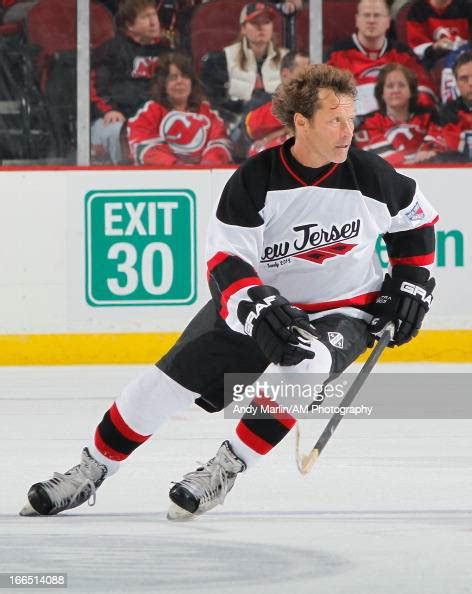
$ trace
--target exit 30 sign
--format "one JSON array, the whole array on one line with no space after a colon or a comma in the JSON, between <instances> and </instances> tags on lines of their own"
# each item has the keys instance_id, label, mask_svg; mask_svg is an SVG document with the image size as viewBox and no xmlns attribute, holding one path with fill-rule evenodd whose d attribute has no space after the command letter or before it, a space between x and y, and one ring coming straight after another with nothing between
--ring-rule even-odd
<instances>
[{"instance_id":1,"label":"exit 30 sign","mask_svg":"<svg viewBox=\"0 0 472 594\"><path fill-rule=\"evenodd\" d=\"M171 190L91 191L86 194L85 202L86 256L86 299L91 306L166 305L190 304L196 300L196 239L195 235L196 215L195 194L190 190Z\"/></svg>"}]
</instances>

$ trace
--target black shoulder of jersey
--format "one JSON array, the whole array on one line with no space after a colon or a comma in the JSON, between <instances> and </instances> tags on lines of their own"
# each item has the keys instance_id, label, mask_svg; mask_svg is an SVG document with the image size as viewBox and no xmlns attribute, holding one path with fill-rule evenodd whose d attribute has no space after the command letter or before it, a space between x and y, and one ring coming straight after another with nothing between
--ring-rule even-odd
<instances>
[{"instance_id":1,"label":"black shoulder of jersey","mask_svg":"<svg viewBox=\"0 0 472 594\"><path fill-rule=\"evenodd\" d=\"M334 53L338 51L346 51L348 50L357 49L357 48L352 38L353 37L348 37L334 43L331 48L328 55L329 56Z\"/></svg>"},{"instance_id":2,"label":"black shoulder of jersey","mask_svg":"<svg viewBox=\"0 0 472 594\"><path fill-rule=\"evenodd\" d=\"M447 103L441 108L440 113L440 124L445 125L451 123L456 123L459 119L459 114L461 111L465 111L465 106L461 97Z\"/></svg>"},{"instance_id":3,"label":"black shoulder of jersey","mask_svg":"<svg viewBox=\"0 0 472 594\"><path fill-rule=\"evenodd\" d=\"M201 59L202 68L203 66L207 67L214 66L221 66L226 64L226 54L222 51L212 51L212 52L205 53Z\"/></svg>"},{"instance_id":4,"label":"black shoulder of jersey","mask_svg":"<svg viewBox=\"0 0 472 594\"><path fill-rule=\"evenodd\" d=\"M248 159L236 170L228 181L222 193L217 209L217 218L227 224L249 227L258 226L263 223L259 213L264 206L273 170L278 158L278 146L264 151Z\"/></svg>"},{"instance_id":5,"label":"black shoulder of jersey","mask_svg":"<svg viewBox=\"0 0 472 594\"><path fill-rule=\"evenodd\" d=\"M401 41L391 40L393 39L388 39L387 46L387 51L392 50L394 50L400 53L412 55L417 60L416 56L410 47L405 43Z\"/></svg>"},{"instance_id":6,"label":"black shoulder of jersey","mask_svg":"<svg viewBox=\"0 0 472 594\"><path fill-rule=\"evenodd\" d=\"M410 204L416 191L416 182L412 179L399 173L386 161L372 152L351 147L348 158L348 165L351 169L359 188L363 195L383 203L387 206L391 216L395 216L398 212Z\"/></svg>"}]
</instances>

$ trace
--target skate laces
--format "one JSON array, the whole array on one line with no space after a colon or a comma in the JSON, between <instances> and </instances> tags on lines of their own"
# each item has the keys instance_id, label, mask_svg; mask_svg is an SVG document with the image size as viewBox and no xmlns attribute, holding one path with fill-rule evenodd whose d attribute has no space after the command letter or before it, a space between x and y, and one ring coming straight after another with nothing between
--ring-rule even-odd
<instances>
[{"instance_id":1,"label":"skate laces","mask_svg":"<svg viewBox=\"0 0 472 594\"><path fill-rule=\"evenodd\" d=\"M89 505L92 506L96 504L96 485L92 476L95 470L100 472L100 467L92 458L86 458L84 452L82 462L65 473L54 472L53 478L42 484L55 507L59 508L73 504L83 495L85 490L89 488L87 500ZM97 476L97 481L101 478ZM96 467L94 469L94 462Z\"/></svg>"},{"instance_id":2,"label":"skate laces","mask_svg":"<svg viewBox=\"0 0 472 594\"><path fill-rule=\"evenodd\" d=\"M52 479L51 479L42 484L55 507L58 508L70 505L76 501L86 488L90 488L90 492L87 503L91 506L95 505L96 499L96 491L95 484L91 479L84 475L79 466L64 474L55 472Z\"/></svg>"},{"instance_id":3,"label":"skate laces","mask_svg":"<svg viewBox=\"0 0 472 594\"><path fill-rule=\"evenodd\" d=\"M215 500L219 503L223 503L228 491L229 483L234 474L224 469L220 462L213 458L205 464L199 461L196 462L201 466L196 470L186 474L180 482L181 485L188 488L193 494L197 496L201 504L205 503L211 500Z\"/></svg>"}]
</instances>

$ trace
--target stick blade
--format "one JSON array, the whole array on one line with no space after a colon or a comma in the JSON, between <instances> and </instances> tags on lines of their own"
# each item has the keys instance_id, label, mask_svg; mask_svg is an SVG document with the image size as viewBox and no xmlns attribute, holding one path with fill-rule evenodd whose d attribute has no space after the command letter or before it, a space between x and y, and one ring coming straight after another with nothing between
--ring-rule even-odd
<instances>
[{"instance_id":1,"label":"stick blade","mask_svg":"<svg viewBox=\"0 0 472 594\"><path fill-rule=\"evenodd\" d=\"M315 447L309 454L302 456L301 461L299 464L299 469L301 473L305 475L309 473L316 462L321 452L317 449Z\"/></svg>"}]
</instances>

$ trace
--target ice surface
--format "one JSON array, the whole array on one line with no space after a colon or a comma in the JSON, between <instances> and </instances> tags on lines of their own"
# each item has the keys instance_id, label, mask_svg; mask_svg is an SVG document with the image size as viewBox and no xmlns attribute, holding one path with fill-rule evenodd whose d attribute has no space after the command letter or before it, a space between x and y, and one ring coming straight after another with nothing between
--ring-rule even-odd
<instances>
[{"instance_id":1,"label":"ice surface","mask_svg":"<svg viewBox=\"0 0 472 594\"><path fill-rule=\"evenodd\" d=\"M177 524L165 520L169 484L195 467L195 460L208 460L236 423L195 408L169 422L157 436L138 449L118 473L99 488L96 507L84 506L53 518L24 518L16 515L24 503L29 486L77 463L83 446L91 437L98 422L123 385L143 368L138 366L0 368L0 480L0 572L68 572L68 593L139 592L225 593L408 594L459 594L472 592L472 420L343 420L310 475L303 477L295 469L294 436L290 436L252 471L240 477L223 506L191 523ZM307 448L324 428L325 421L305 421L303 429ZM471 366L410 366L416 371L471 371Z\"/></svg>"}]
</instances>

